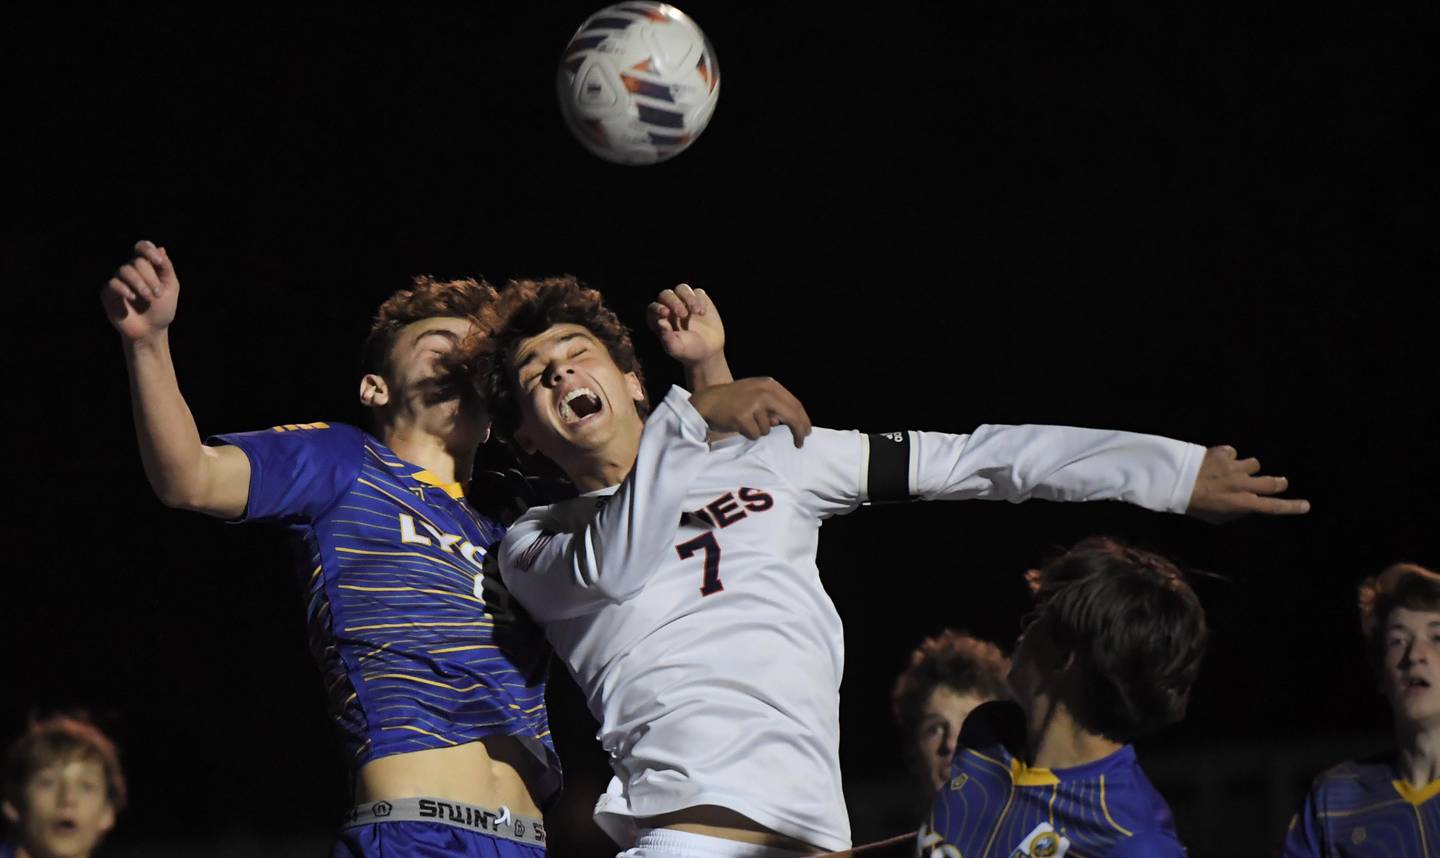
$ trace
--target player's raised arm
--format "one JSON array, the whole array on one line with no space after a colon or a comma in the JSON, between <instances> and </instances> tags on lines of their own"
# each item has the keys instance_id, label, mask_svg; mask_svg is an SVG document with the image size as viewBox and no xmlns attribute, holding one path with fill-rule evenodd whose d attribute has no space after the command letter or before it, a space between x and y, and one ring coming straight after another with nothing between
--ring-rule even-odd
<instances>
[{"instance_id":1,"label":"player's raised arm","mask_svg":"<svg viewBox=\"0 0 1440 858\"><path fill-rule=\"evenodd\" d=\"M116 271L100 292L107 318L121 335L131 386L133 415L143 464L149 481L164 504L233 519L245 513L251 468L246 454L234 446L209 447L203 444L194 420L178 386L168 342L168 328L175 317L180 283L168 253L147 240L136 243L133 258Z\"/></svg>"},{"instance_id":2,"label":"player's raised arm","mask_svg":"<svg viewBox=\"0 0 1440 858\"><path fill-rule=\"evenodd\" d=\"M665 353L681 363L685 371L687 387L697 393L709 387L734 382L724 351L725 339L724 327L717 309L704 289L692 289L688 284L680 284L672 289L663 290L649 306L646 314L647 324L660 340Z\"/></svg>"}]
</instances>

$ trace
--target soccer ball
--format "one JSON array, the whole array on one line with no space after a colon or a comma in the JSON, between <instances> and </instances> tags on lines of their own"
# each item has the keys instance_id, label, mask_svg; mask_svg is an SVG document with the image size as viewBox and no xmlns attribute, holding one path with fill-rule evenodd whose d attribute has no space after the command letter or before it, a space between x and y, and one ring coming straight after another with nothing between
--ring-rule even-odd
<instances>
[{"instance_id":1,"label":"soccer ball","mask_svg":"<svg viewBox=\"0 0 1440 858\"><path fill-rule=\"evenodd\" d=\"M648 164L666 160L684 150L700 135L711 117L719 95L720 75L713 50L697 24L677 8L663 3L635 0L606 7L585 20L565 49L557 76L560 106L571 131L589 151L609 161L626 164Z\"/></svg>"}]
</instances>

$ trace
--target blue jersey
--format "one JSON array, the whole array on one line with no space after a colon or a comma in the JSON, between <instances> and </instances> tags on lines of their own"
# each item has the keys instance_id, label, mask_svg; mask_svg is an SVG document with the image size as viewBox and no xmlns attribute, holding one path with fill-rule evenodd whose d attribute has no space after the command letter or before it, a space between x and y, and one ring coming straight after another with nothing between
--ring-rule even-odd
<instances>
[{"instance_id":1,"label":"blue jersey","mask_svg":"<svg viewBox=\"0 0 1440 858\"><path fill-rule=\"evenodd\" d=\"M558 786L558 766L544 708L544 654L513 651L496 640L492 623L482 611L481 571L486 550L503 536L503 527L469 507L458 484L445 485L426 470L402 460L376 439L350 425L313 423L219 436L213 440L241 448L250 460L251 473L245 521L277 522L288 527L298 543L297 560L306 599L310 646L323 674L333 714L356 766L392 754L453 746L503 734L518 738L557 775L548 789Z\"/></svg>"},{"instance_id":2,"label":"blue jersey","mask_svg":"<svg viewBox=\"0 0 1440 858\"><path fill-rule=\"evenodd\" d=\"M1186 854L1176 834L1169 807L1144 775L1130 745L1092 763L1065 769L1030 768L997 740L987 744L978 741L971 721L995 717L1015 705L1003 703L983 706L968 717L961 741L974 743L958 748L948 782L937 794L930 817L919 833L918 854L924 858L1056 858L1169 858Z\"/></svg>"},{"instance_id":3,"label":"blue jersey","mask_svg":"<svg viewBox=\"0 0 1440 858\"><path fill-rule=\"evenodd\" d=\"M1400 778L1390 759L1344 762L1317 777L1301 809L1291 823L1285 841L1284 858L1371 858L1423 858L1440 853L1440 779L1416 789Z\"/></svg>"}]
</instances>

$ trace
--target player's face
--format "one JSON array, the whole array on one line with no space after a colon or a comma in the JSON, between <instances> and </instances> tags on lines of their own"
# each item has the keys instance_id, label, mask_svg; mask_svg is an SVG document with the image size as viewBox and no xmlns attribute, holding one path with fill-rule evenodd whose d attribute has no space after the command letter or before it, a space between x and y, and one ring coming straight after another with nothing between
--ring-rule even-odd
<instances>
[{"instance_id":1,"label":"player's face","mask_svg":"<svg viewBox=\"0 0 1440 858\"><path fill-rule=\"evenodd\" d=\"M924 704L915 740L916 759L922 761L932 791L937 791L946 783L961 727L970 712L986 700L973 692L960 692L947 685L937 685Z\"/></svg>"},{"instance_id":2,"label":"player's face","mask_svg":"<svg viewBox=\"0 0 1440 858\"><path fill-rule=\"evenodd\" d=\"M21 808L5 807L17 830L22 848L36 858L81 858L90 854L114 824L115 816L107 794L105 772L101 763L93 759L75 758L40 770L30 780L23 791Z\"/></svg>"},{"instance_id":3,"label":"player's face","mask_svg":"<svg viewBox=\"0 0 1440 858\"><path fill-rule=\"evenodd\" d=\"M1440 612L1419 610L1400 607L1390 611L1384 642L1381 684L1397 720L1408 725L1430 728L1440 727Z\"/></svg>"},{"instance_id":4,"label":"player's face","mask_svg":"<svg viewBox=\"0 0 1440 858\"><path fill-rule=\"evenodd\" d=\"M576 324L560 324L520 343L513 362L521 415L516 437L528 448L539 452L563 467L577 455L589 452L622 457L634 455L634 449L624 450L616 446L637 446L642 423L634 405L644 394L634 373L622 373L607 349L587 328Z\"/></svg>"},{"instance_id":5,"label":"player's face","mask_svg":"<svg viewBox=\"0 0 1440 858\"><path fill-rule=\"evenodd\" d=\"M483 402L475 391L474 385L447 370L446 360L474 329L469 320L456 317L435 317L411 323L400 330L391 349L386 374L390 404L417 414L433 411L443 420L463 421L467 424L488 425Z\"/></svg>"}]
</instances>

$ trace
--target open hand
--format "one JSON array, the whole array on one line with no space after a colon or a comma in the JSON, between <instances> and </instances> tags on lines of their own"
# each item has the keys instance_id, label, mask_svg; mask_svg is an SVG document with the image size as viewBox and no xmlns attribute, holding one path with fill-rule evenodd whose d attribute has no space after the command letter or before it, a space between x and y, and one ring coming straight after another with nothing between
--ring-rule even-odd
<instances>
[{"instance_id":1,"label":"open hand","mask_svg":"<svg viewBox=\"0 0 1440 858\"><path fill-rule=\"evenodd\" d=\"M134 257L118 269L101 290L101 301L109 320L125 339L132 342L153 336L166 330L175 317L178 302L179 282L172 263L165 250L143 239L134 246Z\"/></svg>"},{"instance_id":2,"label":"open hand","mask_svg":"<svg viewBox=\"0 0 1440 858\"><path fill-rule=\"evenodd\" d=\"M1236 450L1229 446L1216 446L1206 451L1187 510L1187 514L1210 522L1222 522L1253 513L1272 515L1298 515L1310 512L1310 501L1273 497L1288 489L1288 480L1282 476L1257 476L1261 466L1256 458L1239 459Z\"/></svg>"}]
</instances>

